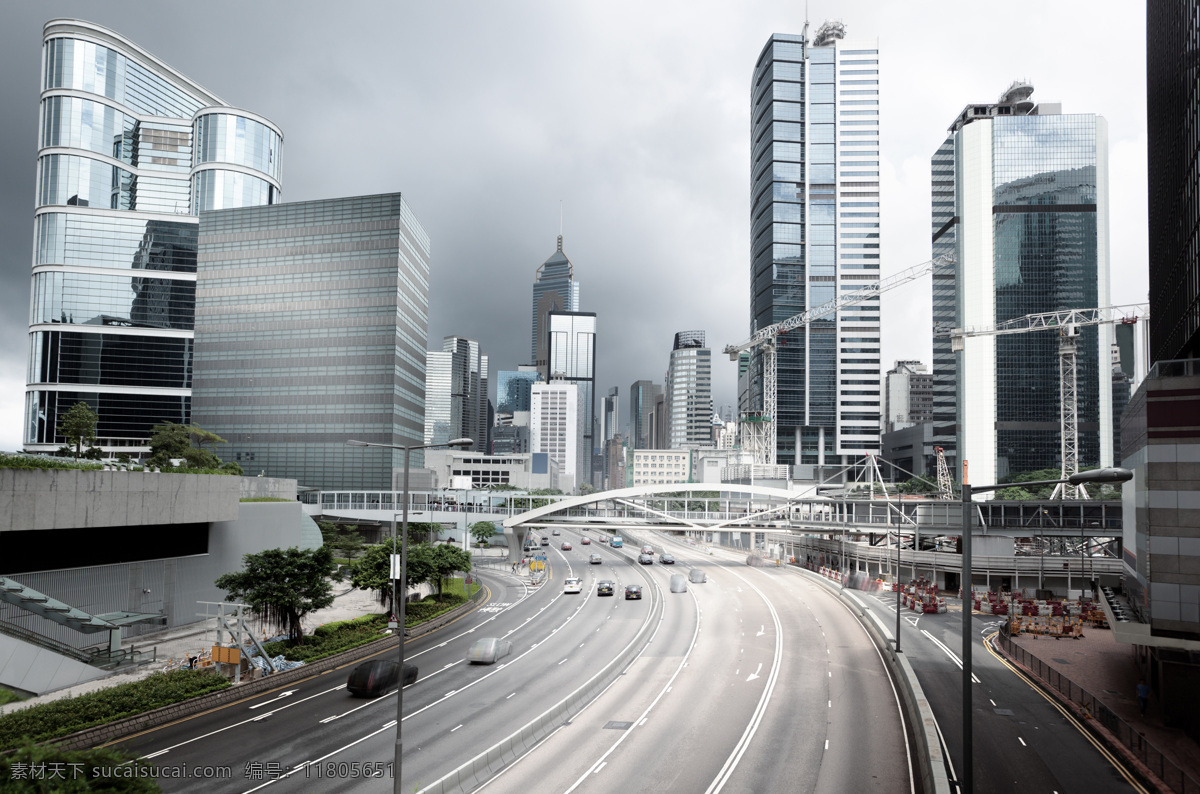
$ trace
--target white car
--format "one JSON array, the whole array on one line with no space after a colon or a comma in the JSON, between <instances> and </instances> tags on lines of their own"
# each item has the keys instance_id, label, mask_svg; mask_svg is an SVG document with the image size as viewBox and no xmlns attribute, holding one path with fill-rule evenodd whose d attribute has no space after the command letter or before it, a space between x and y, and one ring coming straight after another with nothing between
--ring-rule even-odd
<instances>
[{"instance_id":1,"label":"white car","mask_svg":"<svg viewBox=\"0 0 1200 794\"><path fill-rule=\"evenodd\" d=\"M567 578L564 582L564 594L575 593L582 593L582 578Z\"/></svg>"}]
</instances>

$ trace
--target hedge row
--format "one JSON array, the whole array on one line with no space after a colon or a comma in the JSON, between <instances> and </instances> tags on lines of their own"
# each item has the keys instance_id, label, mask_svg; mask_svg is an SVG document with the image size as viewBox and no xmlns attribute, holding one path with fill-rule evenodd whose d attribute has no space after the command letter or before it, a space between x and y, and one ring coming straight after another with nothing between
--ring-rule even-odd
<instances>
[{"instance_id":1,"label":"hedge row","mask_svg":"<svg viewBox=\"0 0 1200 794\"><path fill-rule=\"evenodd\" d=\"M44 794L49 791L58 794L71 794L87 792L105 792L109 794L154 794L162 791L151 771L150 763L109 748L98 748L86 750L65 750L53 745L37 745L26 741L14 751L0 758L0 786L6 794ZM137 768L138 772L130 771L130 766Z\"/></svg>"},{"instance_id":2,"label":"hedge row","mask_svg":"<svg viewBox=\"0 0 1200 794\"><path fill-rule=\"evenodd\" d=\"M265 644L264 649L270 658L281 654L291 661L313 662L367 643L380 637L382 632L386 627L387 615L373 614L350 620L331 623L318 627L312 635L304 637L300 644L296 644L289 640L282 640Z\"/></svg>"},{"instance_id":3,"label":"hedge row","mask_svg":"<svg viewBox=\"0 0 1200 794\"><path fill-rule=\"evenodd\" d=\"M24 739L40 742L59 737L90 727L178 702L197 696L229 687L231 683L212 670L178 670L153 674L141 680L37 705L0 715L0 751L20 746Z\"/></svg>"},{"instance_id":4,"label":"hedge row","mask_svg":"<svg viewBox=\"0 0 1200 794\"><path fill-rule=\"evenodd\" d=\"M0 468L21 469L74 469L97 470L101 469L102 465L98 463L77 462L73 459L66 459L58 460L41 457L32 457L13 455L0 454Z\"/></svg>"}]
</instances>

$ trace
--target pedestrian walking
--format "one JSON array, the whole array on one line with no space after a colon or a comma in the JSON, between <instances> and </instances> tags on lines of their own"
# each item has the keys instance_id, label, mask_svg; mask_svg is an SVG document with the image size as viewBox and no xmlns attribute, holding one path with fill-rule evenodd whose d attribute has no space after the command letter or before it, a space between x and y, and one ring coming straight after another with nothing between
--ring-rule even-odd
<instances>
[{"instance_id":1,"label":"pedestrian walking","mask_svg":"<svg viewBox=\"0 0 1200 794\"><path fill-rule=\"evenodd\" d=\"M1140 715L1145 716L1151 689L1144 679L1140 679L1136 688L1136 692Z\"/></svg>"}]
</instances>

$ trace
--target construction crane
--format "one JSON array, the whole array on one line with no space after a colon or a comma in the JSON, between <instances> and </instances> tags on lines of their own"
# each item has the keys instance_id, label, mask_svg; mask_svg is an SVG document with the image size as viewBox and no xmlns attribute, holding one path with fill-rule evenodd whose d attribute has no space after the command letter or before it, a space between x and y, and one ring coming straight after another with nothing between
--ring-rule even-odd
<instances>
[{"instance_id":1,"label":"construction crane","mask_svg":"<svg viewBox=\"0 0 1200 794\"><path fill-rule=\"evenodd\" d=\"M1027 315L1000 323L994 326L935 330L935 337L950 337L953 352L963 352L967 337L1004 335L1054 329L1059 330L1061 460L1061 476L1063 480L1078 472L1078 405L1077 382L1077 342L1081 327L1109 324L1135 324L1139 319L1148 319L1148 304L1134 304L1087 309L1075 309ZM1071 486L1060 482L1050 498L1088 499L1084 485Z\"/></svg>"},{"instance_id":2,"label":"construction crane","mask_svg":"<svg viewBox=\"0 0 1200 794\"><path fill-rule=\"evenodd\" d=\"M955 500L952 482L949 472L947 463L943 447L939 446L935 446L938 493L939 500Z\"/></svg>"},{"instance_id":3,"label":"construction crane","mask_svg":"<svg viewBox=\"0 0 1200 794\"><path fill-rule=\"evenodd\" d=\"M845 307L862 303L894 288L910 282L933 271L936 266L953 265L957 260L951 255L942 255L854 291L850 291L828 302L800 314L759 330L751 337L738 345L728 345L723 350L734 362L742 352L752 352L759 348L762 355L763 375L763 407L761 412L752 412L741 417L742 447L752 450L754 463L772 465L776 464L777 366L777 337L835 313Z\"/></svg>"}]
</instances>

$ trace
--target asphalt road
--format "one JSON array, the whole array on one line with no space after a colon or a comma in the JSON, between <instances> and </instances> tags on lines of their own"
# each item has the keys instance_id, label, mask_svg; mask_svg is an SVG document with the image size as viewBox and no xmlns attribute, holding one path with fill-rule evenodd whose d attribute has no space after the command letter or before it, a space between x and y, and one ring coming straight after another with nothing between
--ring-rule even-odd
<instances>
[{"instance_id":1,"label":"asphalt road","mask_svg":"<svg viewBox=\"0 0 1200 794\"><path fill-rule=\"evenodd\" d=\"M983 642L1000 627L1000 618L976 613L973 617L972 673L977 682L972 697L973 724L974 790L980 794L1008 794L1014 791L1058 794L1143 791L1067 712L1042 693ZM915 671L937 719L954 769L962 769L962 727L961 608L946 613L922 615L902 609L901 647ZM875 595L859 594L888 613L887 623L894 628L895 596L888 592Z\"/></svg>"}]
</instances>

